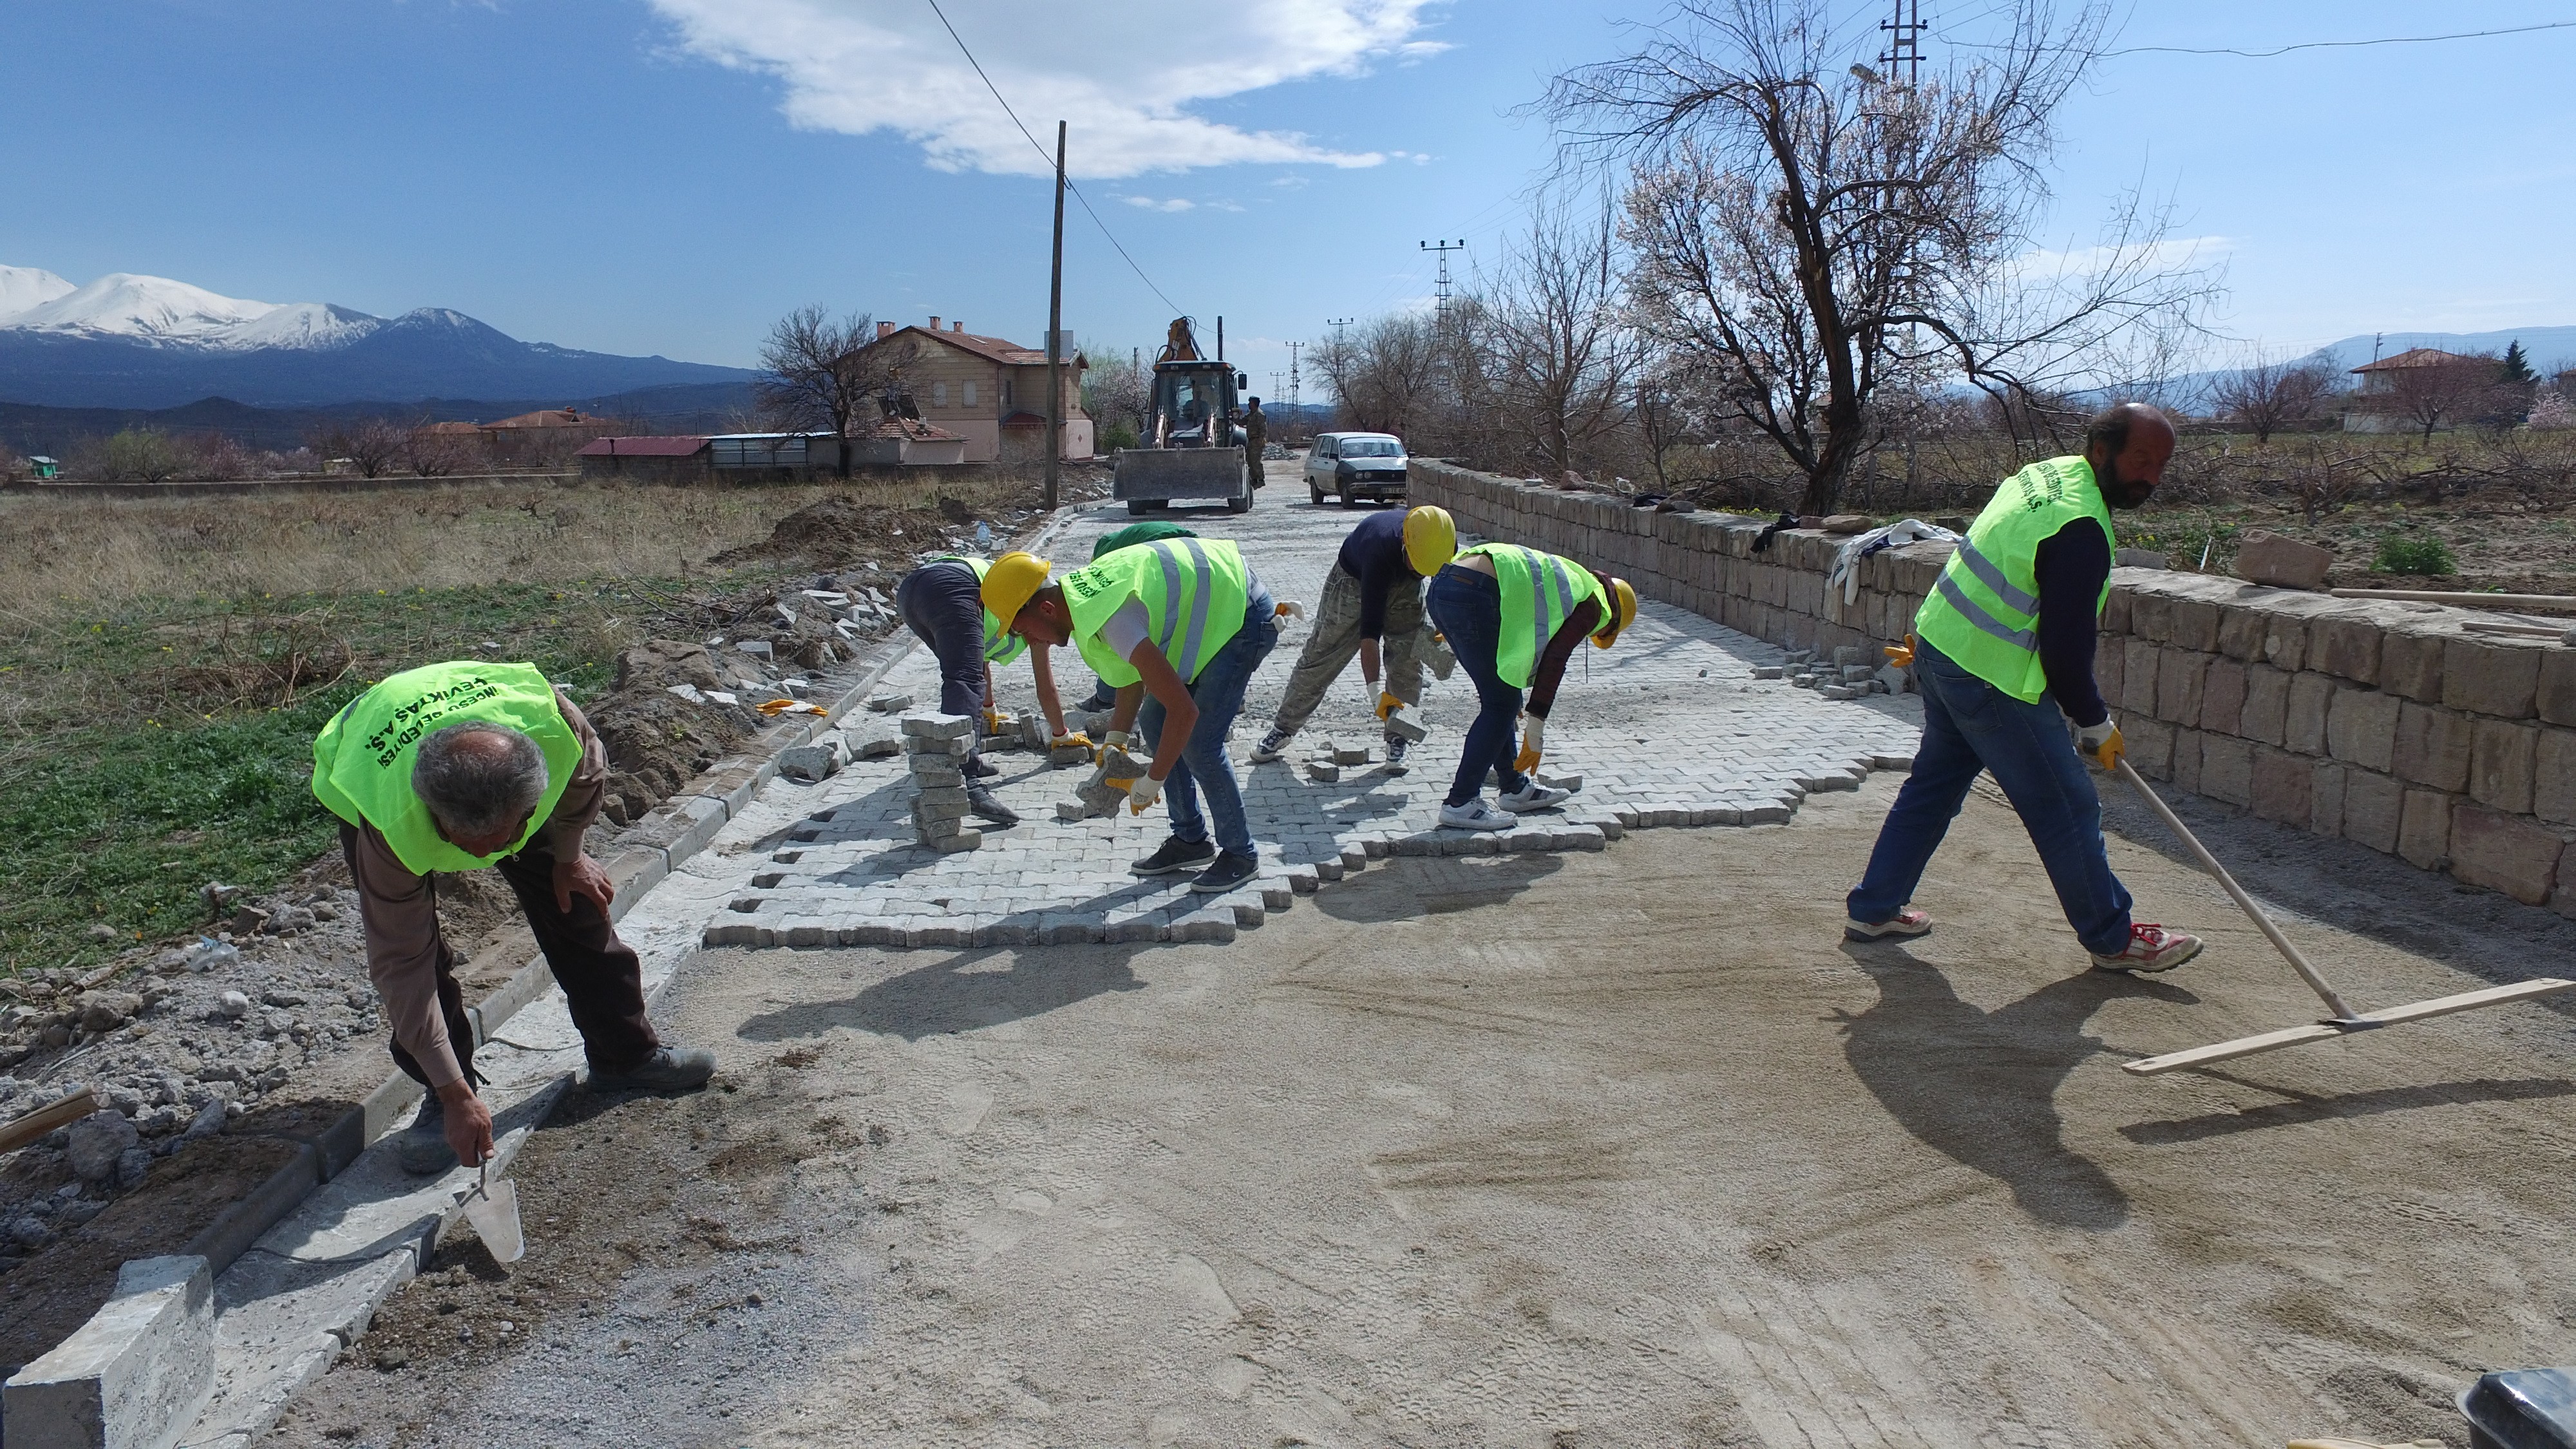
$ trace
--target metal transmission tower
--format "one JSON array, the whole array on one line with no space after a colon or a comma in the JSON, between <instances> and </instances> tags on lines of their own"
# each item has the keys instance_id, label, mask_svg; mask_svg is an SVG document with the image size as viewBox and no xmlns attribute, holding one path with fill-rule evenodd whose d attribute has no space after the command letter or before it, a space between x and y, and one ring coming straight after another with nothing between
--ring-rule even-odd
<instances>
[{"instance_id":1,"label":"metal transmission tower","mask_svg":"<svg viewBox=\"0 0 2576 1449\"><path fill-rule=\"evenodd\" d=\"M1905 84L1911 87L1918 86L1921 61L1920 34L1926 27L1920 18L1920 0L1893 0L1893 20L1880 22L1879 28L1891 35L1890 49L1879 56L1888 82L1895 83L1899 66L1903 67Z\"/></svg>"},{"instance_id":2,"label":"metal transmission tower","mask_svg":"<svg viewBox=\"0 0 2576 1449\"><path fill-rule=\"evenodd\" d=\"M1452 281L1448 261L1448 253L1466 249L1468 244L1462 239L1455 242L1443 239L1438 242L1420 242L1419 246L1421 250L1437 254L1438 260L1435 281L1435 320L1445 329L1446 315L1452 292Z\"/></svg>"},{"instance_id":3,"label":"metal transmission tower","mask_svg":"<svg viewBox=\"0 0 2576 1449\"><path fill-rule=\"evenodd\" d=\"M1301 396L1300 391L1299 350L1303 343L1293 340L1288 343L1291 354L1291 366L1288 373L1289 381L1289 401L1292 417L1302 418Z\"/></svg>"}]
</instances>

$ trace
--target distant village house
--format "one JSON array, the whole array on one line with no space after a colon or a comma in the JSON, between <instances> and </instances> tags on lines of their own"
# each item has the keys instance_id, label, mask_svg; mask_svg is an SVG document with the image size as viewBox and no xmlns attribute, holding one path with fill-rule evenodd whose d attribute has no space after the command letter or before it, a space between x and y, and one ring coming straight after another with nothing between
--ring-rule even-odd
<instances>
[{"instance_id":1,"label":"distant village house","mask_svg":"<svg viewBox=\"0 0 2576 1449\"><path fill-rule=\"evenodd\" d=\"M964 439L964 462L1025 461L1043 457L1046 427L1046 353L1002 338L964 332L963 323L932 316L926 327L879 322L875 348L910 340L912 355L901 369L901 382L924 422ZM1081 382L1088 361L1066 343L1061 368L1062 417L1061 456L1074 460L1094 456L1094 423L1080 406Z\"/></svg>"}]
</instances>

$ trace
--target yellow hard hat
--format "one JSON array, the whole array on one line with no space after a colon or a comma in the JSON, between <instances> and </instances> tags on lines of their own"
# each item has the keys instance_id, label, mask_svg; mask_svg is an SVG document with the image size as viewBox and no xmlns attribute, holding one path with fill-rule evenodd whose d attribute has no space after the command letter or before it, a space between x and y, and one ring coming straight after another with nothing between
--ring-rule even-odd
<instances>
[{"instance_id":1,"label":"yellow hard hat","mask_svg":"<svg viewBox=\"0 0 2576 1449\"><path fill-rule=\"evenodd\" d=\"M1457 530L1452 516L1443 508L1433 505L1419 505L1408 510L1402 529L1403 546L1408 562L1415 573L1428 578L1453 559L1457 551Z\"/></svg>"},{"instance_id":2,"label":"yellow hard hat","mask_svg":"<svg viewBox=\"0 0 2576 1449\"><path fill-rule=\"evenodd\" d=\"M979 588L983 608L1002 620L1006 628L1044 584L1051 570L1049 562L1025 551L1013 551L994 561L987 570Z\"/></svg>"},{"instance_id":3,"label":"yellow hard hat","mask_svg":"<svg viewBox=\"0 0 2576 1449\"><path fill-rule=\"evenodd\" d=\"M1637 597L1632 586L1625 579L1613 577L1606 581L1614 605L1615 617L1606 630L1597 632L1592 637L1592 642L1599 648L1606 649L1612 646L1619 634L1633 623L1638 610Z\"/></svg>"}]
</instances>

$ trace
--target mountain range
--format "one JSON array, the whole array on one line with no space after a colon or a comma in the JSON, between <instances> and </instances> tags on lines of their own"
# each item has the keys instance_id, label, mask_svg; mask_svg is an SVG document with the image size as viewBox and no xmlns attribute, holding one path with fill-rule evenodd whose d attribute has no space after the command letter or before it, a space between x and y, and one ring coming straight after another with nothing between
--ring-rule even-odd
<instances>
[{"instance_id":1,"label":"mountain range","mask_svg":"<svg viewBox=\"0 0 2576 1449\"><path fill-rule=\"evenodd\" d=\"M327 303L277 304L227 297L171 279L116 272L81 287L41 269L0 265L0 400L53 407L159 409L216 395L263 407L309 407L363 401L398 403L433 397L584 397L666 386L747 383L759 374L745 369L599 353L520 341L453 309L421 308L390 320Z\"/></svg>"}]
</instances>

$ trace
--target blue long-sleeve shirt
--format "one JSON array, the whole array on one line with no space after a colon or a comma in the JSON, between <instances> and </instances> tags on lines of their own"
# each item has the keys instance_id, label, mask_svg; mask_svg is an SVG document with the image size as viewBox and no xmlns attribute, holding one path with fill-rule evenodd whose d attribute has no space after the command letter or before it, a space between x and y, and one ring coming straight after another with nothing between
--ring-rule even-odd
<instances>
[{"instance_id":1,"label":"blue long-sleeve shirt","mask_svg":"<svg viewBox=\"0 0 2576 1449\"><path fill-rule=\"evenodd\" d=\"M1420 576L1413 572L1404 550L1403 531L1407 510L1398 508L1372 513L1349 532L1338 553L1338 565L1358 581L1361 592L1361 635L1367 638L1383 637L1388 596L1394 588L1419 588Z\"/></svg>"}]
</instances>

